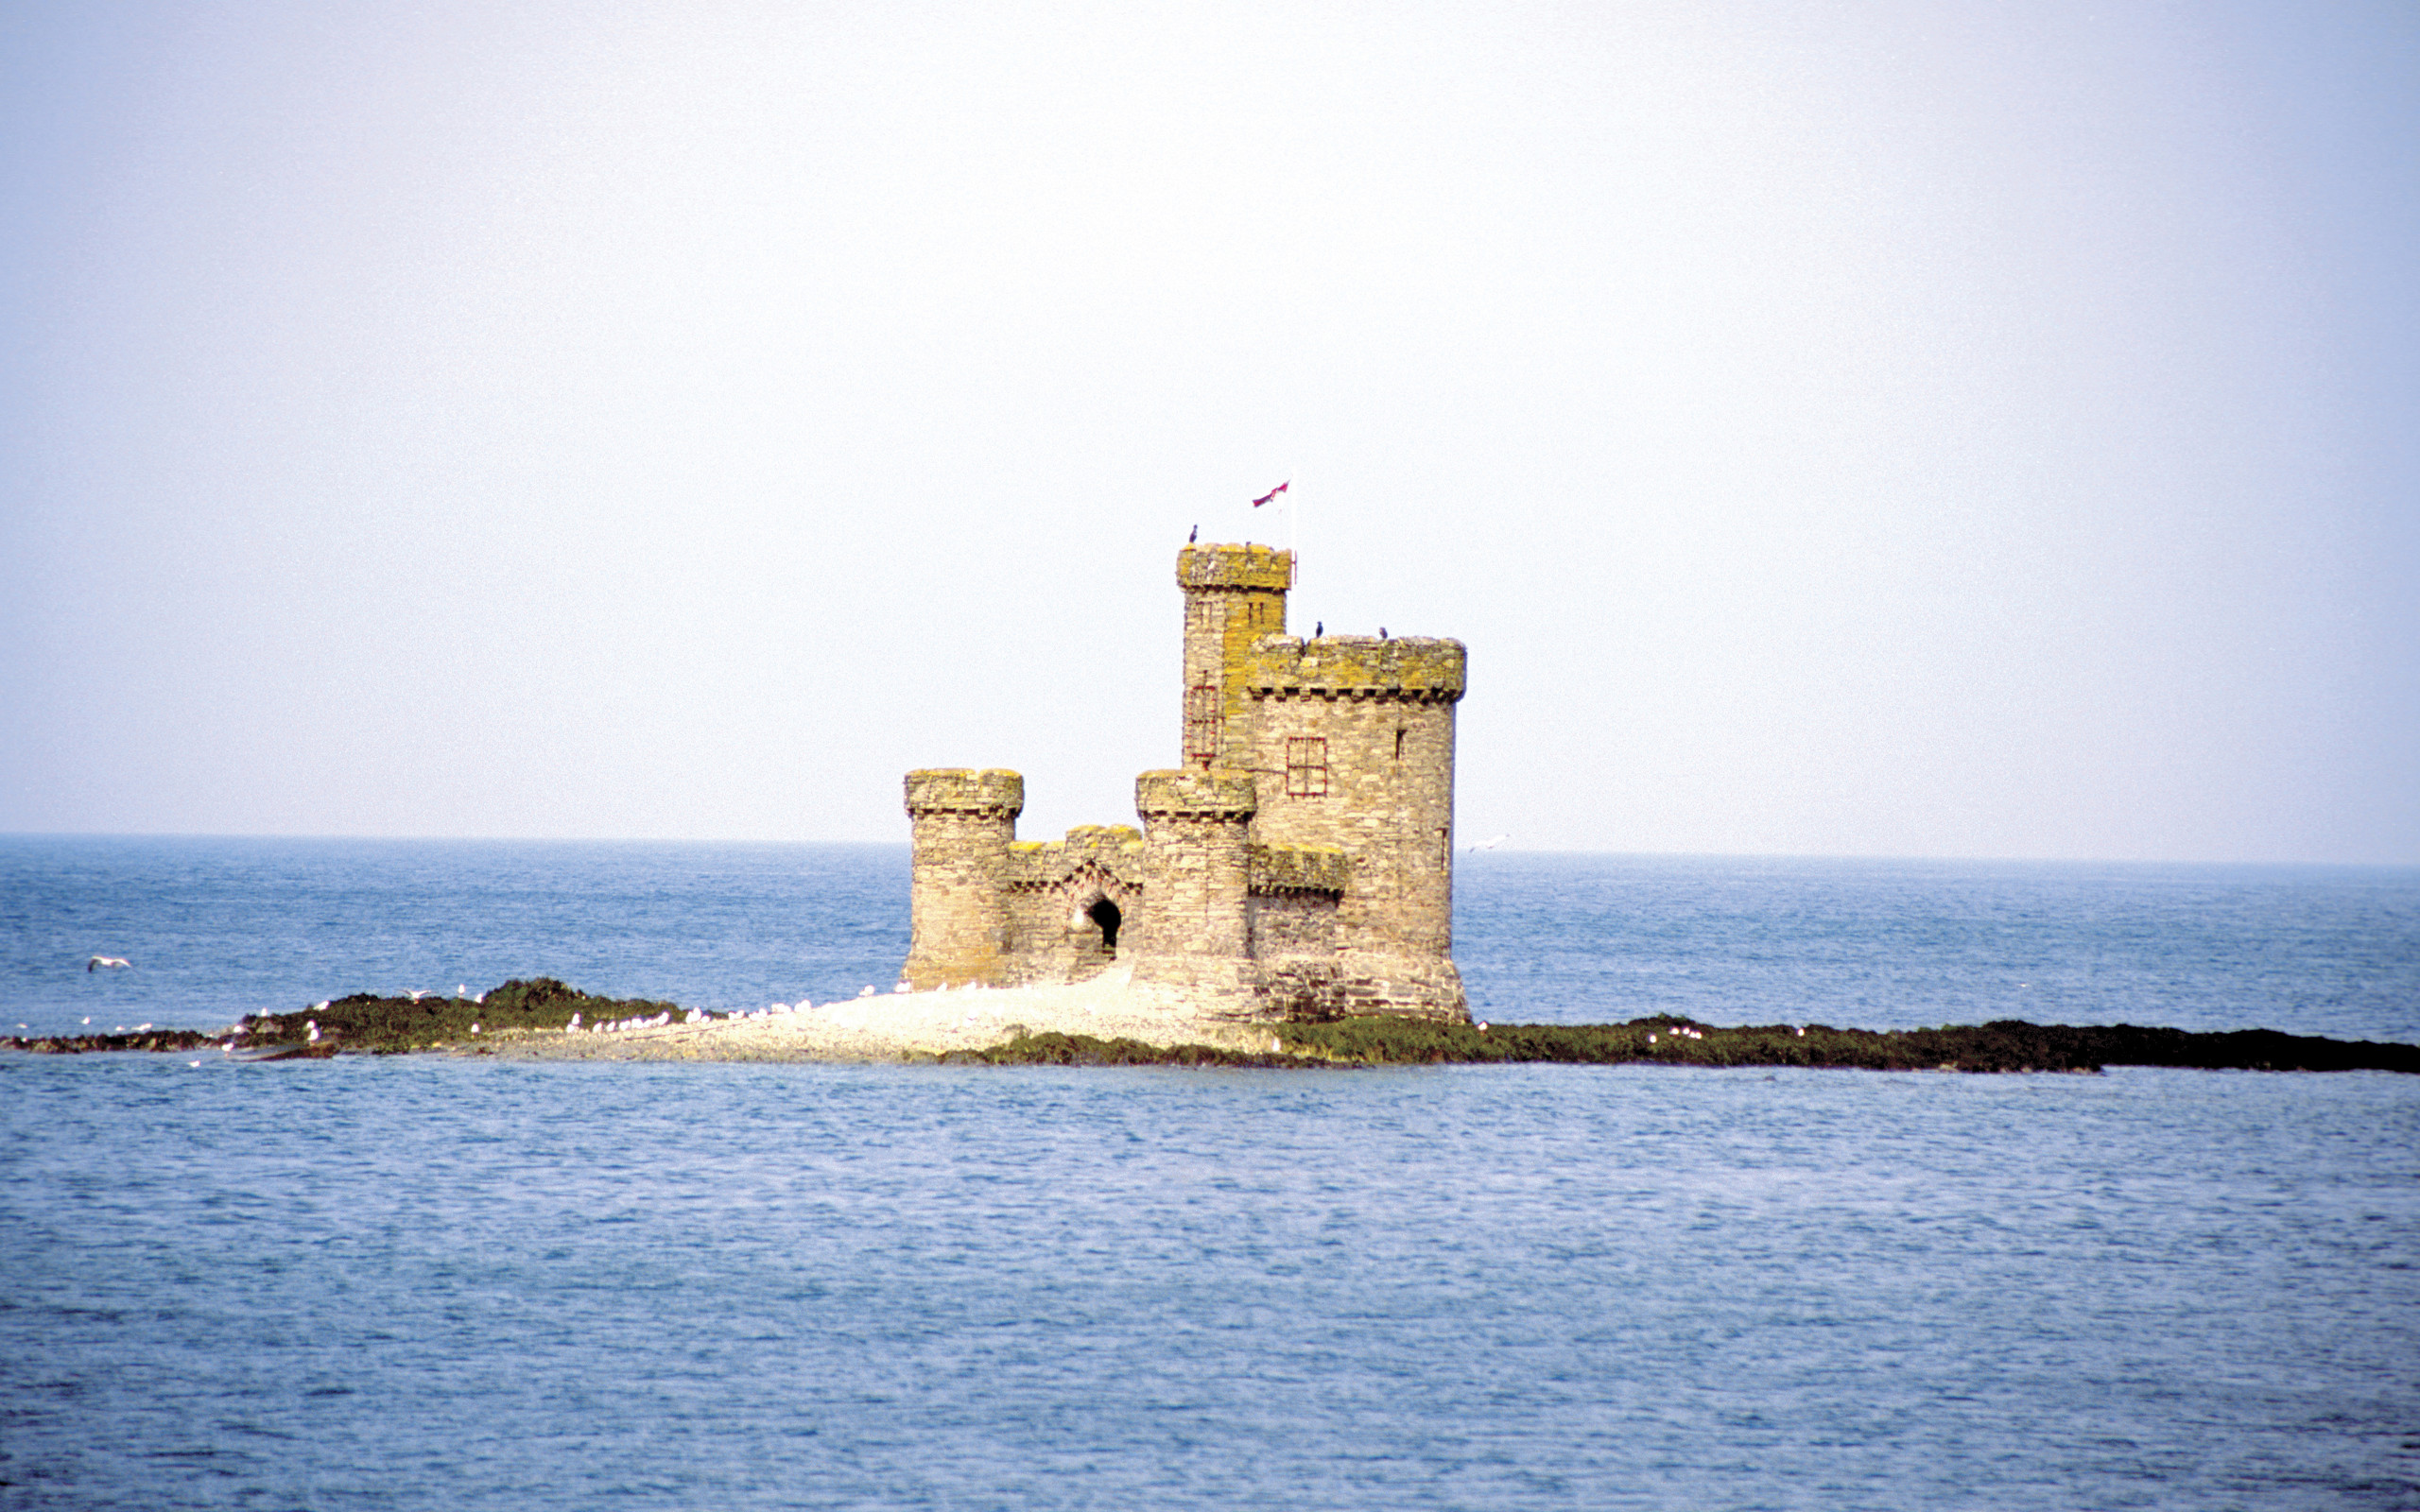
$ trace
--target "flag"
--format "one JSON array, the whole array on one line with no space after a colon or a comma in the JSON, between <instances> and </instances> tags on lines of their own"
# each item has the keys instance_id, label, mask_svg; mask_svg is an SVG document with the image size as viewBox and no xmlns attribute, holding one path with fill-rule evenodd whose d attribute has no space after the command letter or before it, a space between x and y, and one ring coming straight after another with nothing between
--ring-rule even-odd
<instances>
[{"instance_id":1,"label":"flag","mask_svg":"<svg viewBox=\"0 0 2420 1512\"><path fill-rule=\"evenodd\" d=\"M1290 485L1290 479L1280 484L1267 493L1252 501L1253 507L1256 508L1270 502L1279 494L1288 491Z\"/></svg>"}]
</instances>

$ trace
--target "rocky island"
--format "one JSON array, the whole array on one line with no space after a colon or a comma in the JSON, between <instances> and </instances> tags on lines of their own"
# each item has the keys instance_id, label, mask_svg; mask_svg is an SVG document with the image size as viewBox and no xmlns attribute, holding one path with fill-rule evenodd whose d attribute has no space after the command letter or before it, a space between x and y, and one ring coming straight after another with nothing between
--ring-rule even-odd
<instances>
[{"instance_id":1,"label":"rocky island","mask_svg":"<svg viewBox=\"0 0 2420 1512\"><path fill-rule=\"evenodd\" d=\"M1663 1015L1604 1024L1456 1023L1385 1014L1270 1023L1214 1019L1187 1006L1180 994L1139 991L1119 973L1106 972L1080 985L876 994L822 1005L775 1005L749 1013L712 1013L662 1002L598 998L549 978L509 982L476 998L349 996L285 1013L257 1013L216 1034L186 1030L0 1040L0 1048L48 1055L116 1051L206 1052L255 1061L320 1058L342 1054L433 1054L529 1060L886 1061L959 1064L1083 1064L1327 1068L1530 1062L1982 1073L2091 1073L2114 1065L2272 1071L2383 1071L2420 1074L2420 1046L2296 1036L2263 1029L2208 1034L2148 1027L2038 1025L2016 1021L1903 1031L1872 1031L1806 1023L1721 1027Z\"/></svg>"}]
</instances>

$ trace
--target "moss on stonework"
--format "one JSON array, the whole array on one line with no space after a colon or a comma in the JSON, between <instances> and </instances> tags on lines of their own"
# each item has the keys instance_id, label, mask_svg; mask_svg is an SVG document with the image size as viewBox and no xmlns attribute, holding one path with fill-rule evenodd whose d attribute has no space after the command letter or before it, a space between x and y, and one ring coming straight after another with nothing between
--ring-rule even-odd
<instances>
[{"instance_id":1,"label":"moss on stonework","mask_svg":"<svg viewBox=\"0 0 2420 1512\"><path fill-rule=\"evenodd\" d=\"M1350 862L1342 847L1330 844L1253 844L1249 853L1251 890L1257 892L1294 891L1342 892L1350 883Z\"/></svg>"}]
</instances>

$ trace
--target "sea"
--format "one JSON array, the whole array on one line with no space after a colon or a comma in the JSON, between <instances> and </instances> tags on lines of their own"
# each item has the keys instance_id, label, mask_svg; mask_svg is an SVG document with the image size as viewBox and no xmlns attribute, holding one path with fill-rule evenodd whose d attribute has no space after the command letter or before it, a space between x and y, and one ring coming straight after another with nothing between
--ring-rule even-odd
<instances>
[{"instance_id":1,"label":"sea","mask_svg":"<svg viewBox=\"0 0 2420 1512\"><path fill-rule=\"evenodd\" d=\"M216 1054L0 1055L0 1508L2420 1508L2420 1076L2112 1069L2096 1076L1546 1066L1322 1071L493 1062L424 1057L238 1064ZM1478 1015L1506 1022L1606 1022L1670 1012L1713 1024L2133 1023L2420 1042L2420 870L1474 853L1460 859L1455 949ZM889 988L908 945L905 847L0 836L0 1033L214 1026L354 991L452 990L547 974L596 992L735 1009Z\"/></svg>"}]
</instances>

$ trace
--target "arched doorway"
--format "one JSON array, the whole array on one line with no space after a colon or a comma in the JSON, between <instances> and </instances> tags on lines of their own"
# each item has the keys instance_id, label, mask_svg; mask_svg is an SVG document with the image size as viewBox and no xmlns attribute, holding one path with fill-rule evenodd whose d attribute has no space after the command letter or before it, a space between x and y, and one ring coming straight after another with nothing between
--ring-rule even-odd
<instances>
[{"instance_id":1,"label":"arched doorway","mask_svg":"<svg viewBox=\"0 0 2420 1512\"><path fill-rule=\"evenodd\" d=\"M1122 920L1121 911L1114 902L1104 896L1094 902L1085 911L1085 916L1101 930L1103 954L1115 957L1117 936Z\"/></svg>"}]
</instances>

